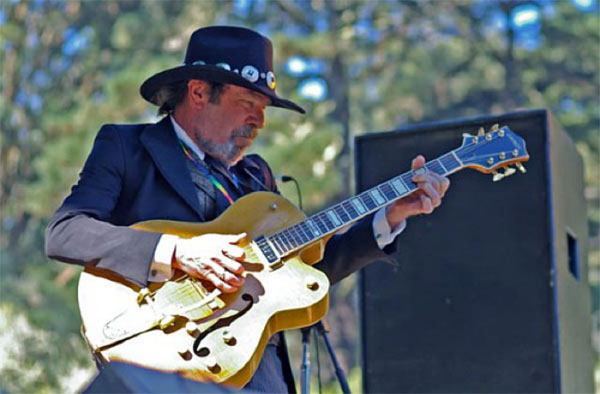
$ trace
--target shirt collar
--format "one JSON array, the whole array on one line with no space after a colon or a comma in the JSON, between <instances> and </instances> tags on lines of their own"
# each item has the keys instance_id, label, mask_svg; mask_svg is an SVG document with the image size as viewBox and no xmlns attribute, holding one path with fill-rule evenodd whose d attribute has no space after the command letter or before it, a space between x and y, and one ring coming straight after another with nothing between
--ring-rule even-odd
<instances>
[{"instance_id":1,"label":"shirt collar","mask_svg":"<svg viewBox=\"0 0 600 394\"><path fill-rule=\"evenodd\" d=\"M170 117L175 132L177 136L188 148L192 150L192 151L199 159L204 160L205 156L205 152L200 149L192 140L182 127L176 122L172 115Z\"/></svg>"}]
</instances>

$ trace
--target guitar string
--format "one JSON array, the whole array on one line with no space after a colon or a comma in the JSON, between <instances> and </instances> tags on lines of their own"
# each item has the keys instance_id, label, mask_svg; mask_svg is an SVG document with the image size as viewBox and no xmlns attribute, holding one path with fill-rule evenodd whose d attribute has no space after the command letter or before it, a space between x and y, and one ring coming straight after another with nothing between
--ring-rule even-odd
<instances>
[{"instance_id":1,"label":"guitar string","mask_svg":"<svg viewBox=\"0 0 600 394\"><path fill-rule=\"evenodd\" d=\"M307 220L314 218L322 222L327 233L337 227L341 227L356 219L360 215L353 217L344 207L344 203L348 203L350 200L345 200L328 209L336 213L339 218L342 222L341 226L337 226L330 222L334 226L330 226L323 218L327 218L326 210L316 214L295 225L281 231L270 237L274 239L278 235L288 236L299 245L294 247L292 242L287 241L285 247L289 250L306 245L318 238L318 236L314 237L312 233L308 241L302 240L302 235L296 237L293 233L294 231L298 232L303 225L307 226ZM442 155L424 164L426 168L429 163L430 167L437 163L443 169L447 169L442 162L443 157L449 155L453 152L457 155L463 156L472 152L476 149L480 149L499 137L497 137L489 141L485 140L473 145L460 147ZM372 209L365 203L369 210L373 210L381 206L383 206L396 199L401 197L398 193L390 184L393 179L400 178L412 172L410 170L362 193L357 196L364 204L365 200L364 197L371 198L370 193L386 185L390 186L396 196L391 198L382 193L385 200L384 204L379 204L373 201L371 201L376 207ZM339 212L345 212L350 220L344 220ZM474 156L474 159L479 159L487 155ZM449 174L452 170L449 171L445 170L444 175ZM413 191L412 184L406 186ZM459 168L465 166L459 163ZM323 229L319 229L323 234ZM281 240L286 242L285 238Z\"/></svg>"}]
</instances>

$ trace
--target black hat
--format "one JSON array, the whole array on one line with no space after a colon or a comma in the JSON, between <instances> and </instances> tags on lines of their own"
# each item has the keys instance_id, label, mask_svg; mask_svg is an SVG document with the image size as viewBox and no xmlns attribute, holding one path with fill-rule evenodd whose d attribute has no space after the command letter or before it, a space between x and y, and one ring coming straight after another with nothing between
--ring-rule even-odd
<instances>
[{"instance_id":1,"label":"black hat","mask_svg":"<svg viewBox=\"0 0 600 394\"><path fill-rule=\"evenodd\" d=\"M305 110L292 101L278 97L275 91L276 80L272 64L273 49L271 41L257 32L246 28L227 26L213 26L198 29L191 35L183 65L160 72L147 79L140 87L140 92L143 98L156 105L161 105L158 93L161 87L170 83L192 79L199 79L241 86L265 95L271 99L270 105L293 110L304 114Z\"/></svg>"}]
</instances>

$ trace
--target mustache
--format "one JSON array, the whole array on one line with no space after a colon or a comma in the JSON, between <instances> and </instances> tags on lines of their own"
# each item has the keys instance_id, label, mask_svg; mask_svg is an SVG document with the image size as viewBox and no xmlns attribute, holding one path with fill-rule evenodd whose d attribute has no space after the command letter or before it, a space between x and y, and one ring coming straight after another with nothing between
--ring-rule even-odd
<instances>
[{"instance_id":1,"label":"mustache","mask_svg":"<svg viewBox=\"0 0 600 394\"><path fill-rule=\"evenodd\" d=\"M240 137L251 138L253 139L257 137L258 133L257 129L251 125L246 125L232 131L232 137Z\"/></svg>"}]
</instances>

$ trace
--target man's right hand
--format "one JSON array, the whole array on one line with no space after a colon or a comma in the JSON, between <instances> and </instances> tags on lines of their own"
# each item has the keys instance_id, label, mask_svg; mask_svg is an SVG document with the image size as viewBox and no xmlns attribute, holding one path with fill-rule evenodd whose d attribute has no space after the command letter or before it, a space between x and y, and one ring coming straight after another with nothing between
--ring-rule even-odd
<instances>
[{"instance_id":1,"label":"man's right hand","mask_svg":"<svg viewBox=\"0 0 600 394\"><path fill-rule=\"evenodd\" d=\"M242 264L245 254L243 248L236 245L248 235L244 233L235 235L207 234L191 238L181 238L177 240L171 266L197 278L208 280L225 293L235 292L244 283L244 279L241 275L245 269Z\"/></svg>"}]
</instances>

